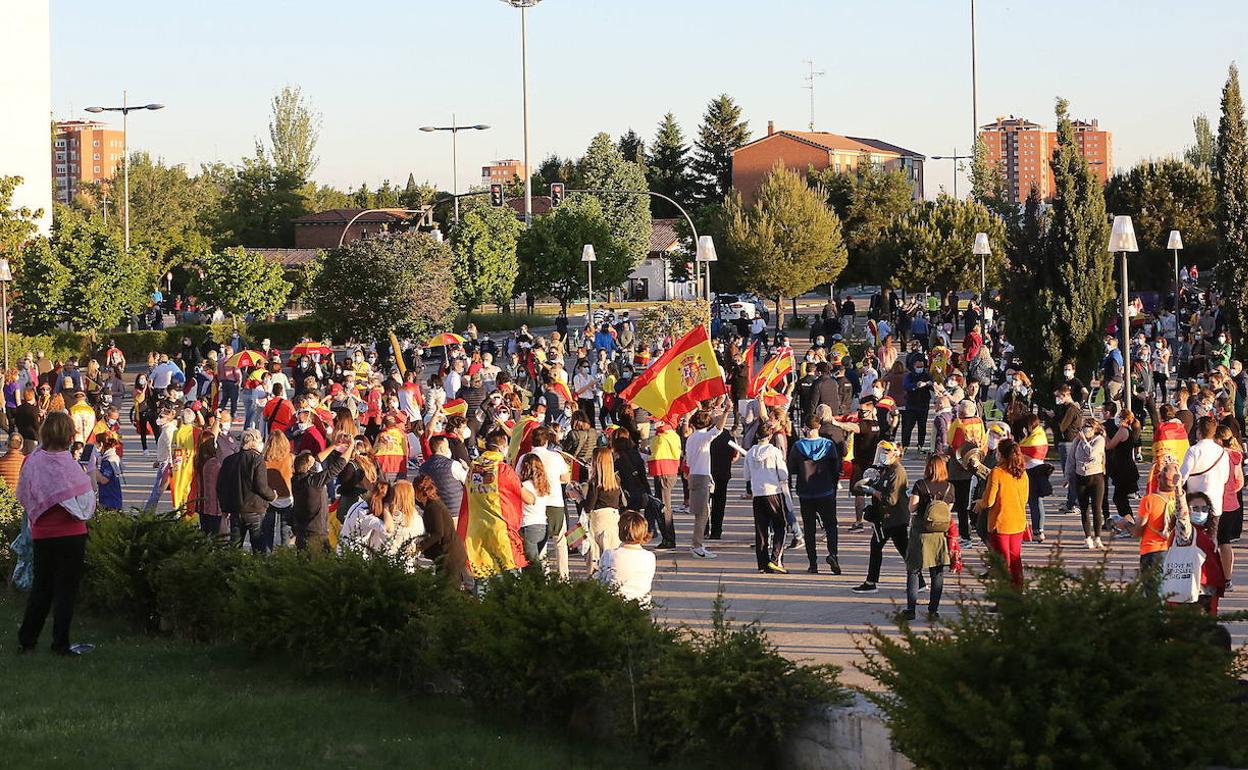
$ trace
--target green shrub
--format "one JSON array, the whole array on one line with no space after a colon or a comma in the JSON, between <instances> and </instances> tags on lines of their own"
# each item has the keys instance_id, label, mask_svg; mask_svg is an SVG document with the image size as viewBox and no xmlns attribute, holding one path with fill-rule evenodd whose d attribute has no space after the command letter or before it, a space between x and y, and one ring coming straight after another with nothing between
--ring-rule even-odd
<instances>
[{"instance_id":1,"label":"green shrub","mask_svg":"<svg viewBox=\"0 0 1248 770\"><path fill-rule=\"evenodd\" d=\"M895 746L923 768L1179 768L1224 763L1243 767L1244 750L1238 738L1248 716L1244 704L1233 704L1243 661L1213 641L1222 633L1214 619L1193 607L1165 607L1153 585L1109 581L1104 565L1070 574L1055 559L1019 592L998 576L988 584L988 599L999 604L999 613L990 613L984 605L961 603L959 617L923 635L902 623L900 640L873 630L862 669L886 689L867 694L888 716Z\"/></svg>"},{"instance_id":2,"label":"green shrub","mask_svg":"<svg viewBox=\"0 0 1248 770\"><path fill-rule=\"evenodd\" d=\"M808 328L810 320L808 316L797 314L788 316L787 321L787 325L789 329L804 329Z\"/></svg>"},{"instance_id":3,"label":"green shrub","mask_svg":"<svg viewBox=\"0 0 1248 770\"><path fill-rule=\"evenodd\" d=\"M257 346L260 340L268 338L274 347L289 348L306 337L319 340L327 336L327 326L316 314L308 314L298 318L279 321L255 321L247 325L245 338Z\"/></svg>"},{"instance_id":4,"label":"green shrub","mask_svg":"<svg viewBox=\"0 0 1248 770\"><path fill-rule=\"evenodd\" d=\"M627 724L637 712L636 685L674 635L655 626L647 610L614 594L609 588L593 580L563 581L527 572L520 576L503 576L491 581L481 602L469 605L464 627L449 636L459 637L451 665L463 683L465 695L487 707L549 720L563 726L575 715L596 722L600 718L619 717L618 724ZM613 707L626 709L624 714L603 714Z\"/></svg>"},{"instance_id":5,"label":"green shrub","mask_svg":"<svg viewBox=\"0 0 1248 770\"><path fill-rule=\"evenodd\" d=\"M61 332L39 335L25 335L9 332L9 348L10 362L14 362L28 352L35 355L42 351L49 359L62 361L71 356L80 356L87 350L85 335L72 332Z\"/></svg>"},{"instance_id":6,"label":"green shrub","mask_svg":"<svg viewBox=\"0 0 1248 770\"><path fill-rule=\"evenodd\" d=\"M669 646L657 665L648 671L643 681L642 735L654 756L665 757L678 754L720 756L736 763L767 764L773 762L784 739L808 715L814 705L847 702L847 693L837 684L838 666L800 666L781 655L757 622L734 626L726 616L726 606L721 592L714 605L710 635L687 633L680 643Z\"/></svg>"},{"instance_id":7,"label":"green shrub","mask_svg":"<svg viewBox=\"0 0 1248 770\"><path fill-rule=\"evenodd\" d=\"M24 510L13 491L2 481L0 481L0 581L8 580L13 564L13 555L11 549L11 545L21 532Z\"/></svg>"},{"instance_id":8,"label":"green shrub","mask_svg":"<svg viewBox=\"0 0 1248 770\"><path fill-rule=\"evenodd\" d=\"M160 628L160 616L157 598L157 581L163 563L177 555L212 548L213 544L196 527L183 519L181 508L173 511L159 514L115 511L102 512L92 520L86 554L86 572L84 578L84 600L91 606L105 612L127 616L150 631Z\"/></svg>"},{"instance_id":9,"label":"green shrub","mask_svg":"<svg viewBox=\"0 0 1248 770\"><path fill-rule=\"evenodd\" d=\"M212 541L208 548L193 548L174 554L158 565L154 582L158 615L167 629L178 636L199 641L212 641L230 638L234 590L233 581L238 571L253 565L253 555L238 548Z\"/></svg>"},{"instance_id":10,"label":"green shrub","mask_svg":"<svg viewBox=\"0 0 1248 770\"><path fill-rule=\"evenodd\" d=\"M293 660L307 670L410 683L420 682L429 672L429 662L435 648L427 624L435 616L454 612L455 605L468 600L447 589L444 583L430 571L407 572L401 561L381 556L369 558L356 553L318 557L288 549L281 549L234 573L233 626L236 638L254 651Z\"/></svg>"},{"instance_id":11,"label":"green shrub","mask_svg":"<svg viewBox=\"0 0 1248 770\"><path fill-rule=\"evenodd\" d=\"M462 332L470 321L475 324L479 333L484 334L518 329L521 324L528 324L531 328L553 326L555 322L554 316L537 313L480 313L467 316L461 313L456 317L453 330Z\"/></svg>"}]
</instances>

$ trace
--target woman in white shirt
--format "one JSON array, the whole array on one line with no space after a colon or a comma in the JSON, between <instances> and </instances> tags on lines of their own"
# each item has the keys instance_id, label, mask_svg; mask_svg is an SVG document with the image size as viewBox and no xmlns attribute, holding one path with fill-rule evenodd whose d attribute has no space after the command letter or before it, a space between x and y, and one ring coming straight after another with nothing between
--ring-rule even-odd
<instances>
[{"instance_id":1,"label":"woman in white shirt","mask_svg":"<svg viewBox=\"0 0 1248 770\"><path fill-rule=\"evenodd\" d=\"M531 564L538 564L541 557L545 554L549 525L547 514L547 506L552 492L550 482L541 458L535 454L531 453L524 456L519 466L518 475L521 482L522 516L520 529L526 559Z\"/></svg>"},{"instance_id":2,"label":"woman in white shirt","mask_svg":"<svg viewBox=\"0 0 1248 770\"><path fill-rule=\"evenodd\" d=\"M648 525L643 514L629 511L623 514L619 524L620 546L603 552L595 577L602 583L613 586L618 594L625 599L638 601L643 606L650 606L653 579L656 571L656 558L653 552L646 550L643 546L650 538Z\"/></svg>"},{"instance_id":3,"label":"woman in white shirt","mask_svg":"<svg viewBox=\"0 0 1248 770\"><path fill-rule=\"evenodd\" d=\"M342 526L339 537L339 553L352 549L361 551L367 555L373 552L383 552L387 549L388 530L393 530L393 523L390 518L385 502L390 487L385 481L377 480L369 497L356 503L347 514Z\"/></svg>"},{"instance_id":4,"label":"woman in white shirt","mask_svg":"<svg viewBox=\"0 0 1248 770\"><path fill-rule=\"evenodd\" d=\"M423 517L416 504L413 484L406 480L398 480L391 488L386 498L385 504L388 520L384 522L390 546L397 555L405 558L409 571L415 567L419 551L417 547L418 542L426 533Z\"/></svg>"}]
</instances>

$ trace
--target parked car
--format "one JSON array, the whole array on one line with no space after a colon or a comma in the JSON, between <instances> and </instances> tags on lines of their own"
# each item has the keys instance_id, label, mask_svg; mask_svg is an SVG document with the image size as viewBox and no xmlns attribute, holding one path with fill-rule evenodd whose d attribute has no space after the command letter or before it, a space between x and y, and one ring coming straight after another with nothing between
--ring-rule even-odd
<instances>
[{"instance_id":1,"label":"parked car","mask_svg":"<svg viewBox=\"0 0 1248 770\"><path fill-rule=\"evenodd\" d=\"M756 317L762 317L765 321L769 320L769 314L762 299L750 294L720 294L715 297L713 304L713 311L721 321L732 321L738 319L745 312L745 317L752 320Z\"/></svg>"}]
</instances>

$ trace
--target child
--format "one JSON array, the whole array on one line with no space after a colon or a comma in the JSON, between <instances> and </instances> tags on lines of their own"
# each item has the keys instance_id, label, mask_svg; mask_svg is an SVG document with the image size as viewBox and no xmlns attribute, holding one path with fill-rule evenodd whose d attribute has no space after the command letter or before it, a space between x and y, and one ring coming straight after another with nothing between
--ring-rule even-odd
<instances>
[{"instance_id":1,"label":"child","mask_svg":"<svg viewBox=\"0 0 1248 770\"><path fill-rule=\"evenodd\" d=\"M119 440L114 436L105 433L96 443L100 451L99 466L92 474L98 488L98 505L100 509L119 510L123 509L123 497L122 490L123 480L118 452Z\"/></svg>"}]
</instances>

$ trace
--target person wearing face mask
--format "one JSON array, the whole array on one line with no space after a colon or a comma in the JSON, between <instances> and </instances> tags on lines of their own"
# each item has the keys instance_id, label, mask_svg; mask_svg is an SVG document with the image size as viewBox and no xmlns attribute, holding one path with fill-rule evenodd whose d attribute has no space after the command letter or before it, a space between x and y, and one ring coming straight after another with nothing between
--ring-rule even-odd
<instances>
[{"instance_id":1,"label":"person wearing face mask","mask_svg":"<svg viewBox=\"0 0 1248 770\"><path fill-rule=\"evenodd\" d=\"M1021 547L1027 523L1027 502L1030 495L1029 479L1025 471L1025 459L1019 445L1011 439L1005 439L999 443L997 450L998 461L990 473L982 496L977 505L979 509L987 511L987 524L989 548L1003 558L1014 588L1022 588L1023 568L1021 557Z\"/></svg>"},{"instance_id":2,"label":"person wearing face mask","mask_svg":"<svg viewBox=\"0 0 1248 770\"><path fill-rule=\"evenodd\" d=\"M1226 367L1229 371L1232 355L1232 345L1225 331L1219 333L1215 339L1215 343L1211 351L1209 365L1211 369L1219 367Z\"/></svg>"},{"instance_id":3,"label":"person wearing face mask","mask_svg":"<svg viewBox=\"0 0 1248 770\"><path fill-rule=\"evenodd\" d=\"M906 472L900 461L900 453L895 445L887 441L880 441L876 447L870 470L852 487L856 495L869 495L871 501L867 515L872 525L872 536L867 576L863 583L851 589L855 593L876 593L885 545L891 540L900 555L905 558L908 547L910 512Z\"/></svg>"},{"instance_id":4,"label":"person wearing face mask","mask_svg":"<svg viewBox=\"0 0 1248 770\"><path fill-rule=\"evenodd\" d=\"M1219 602L1230 583L1218 553L1216 542L1215 520L1211 515L1212 504L1206 494L1199 492L1186 494L1186 510L1179 512L1175 518L1174 531L1170 534L1169 549L1195 546L1199 554L1200 567L1195 602L1210 615L1216 616ZM1178 598L1168 597L1171 602L1179 602Z\"/></svg>"},{"instance_id":5,"label":"person wearing face mask","mask_svg":"<svg viewBox=\"0 0 1248 770\"><path fill-rule=\"evenodd\" d=\"M855 522L849 527L849 531L859 531L864 529L863 511L866 500L866 491L859 491L857 484L874 461L877 447L881 439L880 427L877 418L876 401L873 396L865 396L860 400L858 414L851 418L834 417L828 421L832 427L853 435L849 453L851 457L851 468L850 487L854 496Z\"/></svg>"},{"instance_id":6,"label":"person wearing face mask","mask_svg":"<svg viewBox=\"0 0 1248 770\"><path fill-rule=\"evenodd\" d=\"M154 512L161 496L169 484L173 463L173 454L174 436L178 428L177 422L172 409L161 409L156 419L156 424L159 432L156 444L156 458L152 468L156 468L155 480L145 506L146 511Z\"/></svg>"},{"instance_id":7,"label":"person wearing face mask","mask_svg":"<svg viewBox=\"0 0 1248 770\"><path fill-rule=\"evenodd\" d=\"M933 379L926 369L926 359L921 357L914 361L914 368L906 374L903 380L903 385L905 392L905 409L902 413L902 451L903 455L908 451L913 430L917 424L918 430L918 446L920 453L927 450L926 436L933 389Z\"/></svg>"},{"instance_id":8,"label":"person wearing face mask","mask_svg":"<svg viewBox=\"0 0 1248 770\"><path fill-rule=\"evenodd\" d=\"M600 392L600 382L591 372L590 364L586 361L579 361L572 379L572 391L579 410L585 414L590 424L594 424L596 412L595 408Z\"/></svg>"},{"instance_id":9,"label":"person wearing face mask","mask_svg":"<svg viewBox=\"0 0 1248 770\"><path fill-rule=\"evenodd\" d=\"M1086 418L1068 451L1065 468L1067 478L1073 481L1081 514L1086 547L1090 550L1101 550L1105 548L1099 535L1103 524L1103 505L1105 480L1105 442L1104 427L1093 418Z\"/></svg>"},{"instance_id":10,"label":"person wearing face mask","mask_svg":"<svg viewBox=\"0 0 1248 770\"><path fill-rule=\"evenodd\" d=\"M1059 386L1066 386L1070 392L1072 400L1078 403L1082 403L1087 399L1088 393L1087 389L1083 382L1076 377L1075 366L1073 362L1068 360L1063 363L1062 368L1062 376Z\"/></svg>"}]
</instances>

